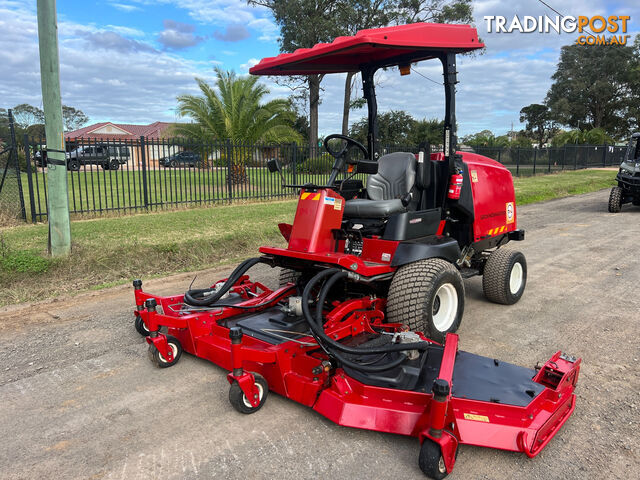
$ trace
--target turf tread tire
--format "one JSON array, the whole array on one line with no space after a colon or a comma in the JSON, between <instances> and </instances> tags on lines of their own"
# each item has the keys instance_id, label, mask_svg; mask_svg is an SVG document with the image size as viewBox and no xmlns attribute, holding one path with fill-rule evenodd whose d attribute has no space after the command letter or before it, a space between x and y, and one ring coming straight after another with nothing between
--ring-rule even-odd
<instances>
[{"instance_id":1,"label":"turf tread tire","mask_svg":"<svg viewBox=\"0 0 640 480\"><path fill-rule=\"evenodd\" d=\"M176 352L172 361L168 362L161 357L159 351L153 344L149 344L149 356L153 364L154 364L159 368L167 368L172 366L176 364L180 359L183 350L181 345L178 339L171 335L166 335L167 341L170 344L174 344L176 347Z\"/></svg>"},{"instance_id":2,"label":"turf tread tire","mask_svg":"<svg viewBox=\"0 0 640 480\"><path fill-rule=\"evenodd\" d=\"M525 257L521 252L504 248L501 248L491 253L485 265L482 280L485 297L492 302L500 304L509 305L515 304L521 297L526 286L526 278L527 270ZM513 264L519 259L523 269L523 279L521 287L516 294L512 294L509 287L509 280Z\"/></svg>"},{"instance_id":3,"label":"turf tread tire","mask_svg":"<svg viewBox=\"0 0 640 480\"><path fill-rule=\"evenodd\" d=\"M618 186L614 186L611 190L608 205L608 211L611 213L617 213L621 211L622 202L622 198L623 190Z\"/></svg>"},{"instance_id":4,"label":"turf tread tire","mask_svg":"<svg viewBox=\"0 0 640 480\"><path fill-rule=\"evenodd\" d=\"M447 331L453 333L458 329L463 315L465 294L463 280L458 270L453 264L446 260L438 258L431 258L417 261L400 267L394 276L390 286L387 301L387 320L392 323L401 323L406 324L414 331L421 331L430 338L443 343L446 333L436 329L432 321L433 299L440 285L445 282L439 281L444 277L453 280L454 286L457 282L458 306L456 318Z\"/></svg>"}]
</instances>

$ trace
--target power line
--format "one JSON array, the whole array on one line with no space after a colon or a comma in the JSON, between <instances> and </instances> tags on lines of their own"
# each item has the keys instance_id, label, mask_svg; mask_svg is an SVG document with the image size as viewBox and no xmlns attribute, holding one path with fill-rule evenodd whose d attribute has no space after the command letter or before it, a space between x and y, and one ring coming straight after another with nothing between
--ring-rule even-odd
<instances>
[{"instance_id":1,"label":"power line","mask_svg":"<svg viewBox=\"0 0 640 480\"><path fill-rule=\"evenodd\" d=\"M557 10L542 0L538 0L539 2L563 18L566 16ZM585 30L593 36L597 36L595 34L588 29L584 27L582 28Z\"/></svg>"},{"instance_id":2,"label":"power line","mask_svg":"<svg viewBox=\"0 0 640 480\"><path fill-rule=\"evenodd\" d=\"M442 83L440 82L438 82L428 77L417 70L415 68L411 67L411 70L421 76L427 80L431 81L433 83L438 85L442 85Z\"/></svg>"}]
</instances>

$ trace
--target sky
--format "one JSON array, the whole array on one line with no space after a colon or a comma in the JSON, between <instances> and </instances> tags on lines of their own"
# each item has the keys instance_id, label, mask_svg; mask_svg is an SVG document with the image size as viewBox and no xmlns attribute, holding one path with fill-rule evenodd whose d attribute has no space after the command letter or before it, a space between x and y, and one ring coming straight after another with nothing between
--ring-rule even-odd
<instances>
[{"instance_id":1,"label":"sky","mask_svg":"<svg viewBox=\"0 0 640 480\"><path fill-rule=\"evenodd\" d=\"M64 104L83 110L93 123L104 121L147 124L156 121L185 121L175 113L177 95L199 93L194 76L213 82L215 66L245 74L260 58L277 55L279 30L267 8L249 6L242 0L62 0L57 2L62 99ZM461 136L487 129L502 135L513 127L520 129L519 112L522 107L543 101L552 81L562 46L575 42L578 33L488 33L484 15L505 15L509 22L514 15L557 15L538 0L474 0L475 25L486 46L484 53L458 59L459 83L457 90L457 119ZM0 109L24 103L42 107L35 0L0 0ZM417 65L415 69L436 83L414 73L402 78L396 70L381 71L376 76L379 111L405 110L416 118L443 118L444 100L440 62L428 61ZM636 0L544 0L564 15L630 15L628 30L631 42L640 29L640 3ZM344 79L343 75L329 75L323 79L320 110L320 135L326 135L341 131ZM261 80L270 88L270 97L287 97L292 91L266 77ZM365 109L351 112L352 123L364 116Z\"/></svg>"}]
</instances>

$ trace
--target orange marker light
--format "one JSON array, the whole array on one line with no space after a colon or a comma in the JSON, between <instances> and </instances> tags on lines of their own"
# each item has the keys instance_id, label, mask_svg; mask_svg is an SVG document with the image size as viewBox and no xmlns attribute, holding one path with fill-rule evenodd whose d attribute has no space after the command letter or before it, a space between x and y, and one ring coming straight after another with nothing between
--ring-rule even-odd
<instances>
[{"instance_id":1,"label":"orange marker light","mask_svg":"<svg viewBox=\"0 0 640 480\"><path fill-rule=\"evenodd\" d=\"M410 65L399 65L400 74L403 76L411 74L410 73Z\"/></svg>"}]
</instances>

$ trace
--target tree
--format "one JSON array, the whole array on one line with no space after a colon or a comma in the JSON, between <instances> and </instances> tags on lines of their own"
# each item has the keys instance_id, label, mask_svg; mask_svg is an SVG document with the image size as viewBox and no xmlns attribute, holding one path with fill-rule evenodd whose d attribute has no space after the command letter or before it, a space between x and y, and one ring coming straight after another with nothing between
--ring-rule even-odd
<instances>
[{"instance_id":1,"label":"tree","mask_svg":"<svg viewBox=\"0 0 640 480\"><path fill-rule=\"evenodd\" d=\"M409 145L411 134L416 122L414 118L406 112L401 110L392 110L378 115L378 140L382 146L388 146L395 145L404 146ZM362 119L352 125L350 132L350 136L364 144L366 144L367 133L368 129L368 122L365 116Z\"/></svg>"},{"instance_id":2,"label":"tree","mask_svg":"<svg viewBox=\"0 0 640 480\"><path fill-rule=\"evenodd\" d=\"M408 140L410 145L419 145L422 143L427 142L431 145L439 145L442 143L442 139L444 128L444 121L435 119L424 119L422 120L415 120L410 131Z\"/></svg>"},{"instance_id":3,"label":"tree","mask_svg":"<svg viewBox=\"0 0 640 480\"><path fill-rule=\"evenodd\" d=\"M12 111L15 123L20 128L25 129L32 125L44 123L44 112L38 108L28 104L21 104L14 107Z\"/></svg>"},{"instance_id":4,"label":"tree","mask_svg":"<svg viewBox=\"0 0 640 480\"><path fill-rule=\"evenodd\" d=\"M552 137L556 130L555 123L551 117L551 113L549 109L546 105L538 104L532 104L522 108L520 112L520 123L526 123L526 132L534 137L539 147L541 147Z\"/></svg>"},{"instance_id":5,"label":"tree","mask_svg":"<svg viewBox=\"0 0 640 480\"><path fill-rule=\"evenodd\" d=\"M554 119L559 123L575 129L584 129L601 128L609 135L620 138L628 135L634 121L630 111L640 94L639 83L637 78L639 61L637 54L634 54L634 47L615 45L583 46L574 44L562 47L560 59L557 69L552 77L554 81L547 95L546 103L550 108Z\"/></svg>"},{"instance_id":6,"label":"tree","mask_svg":"<svg viewBox=\"0 0 640 480\"><path fill-rule=\"evenodd\" d=\"M280 28L280 51L285 52L292 52L299 48L309 48L320 42L330 42L341 33L339 21L339 10L343 0L248 0L248 4L261 6L269 9L273 14L276 23ZM309 144L312 149L317 148L318 136L318 108L320 101L320 87L323 75L314 75L291 78L284 80L289 85L300 85L301 80L307 84L308 90L309 118L310 127L309 132Z\"/></svg>"},{"instance_id":7,"label":"tree","mask_svg":"<svg viewBox=\"0 0 640 480\"><path fill-rule=\"evenodd\" d=\"M500 136L496 137L490 130L484 130L474 134L468 135L463 138L463 143L467 144L474 147L505 147L509 145L509 140L507 135Z\"/></svg>"},{"instance_id":8,"label":"tree","mask_svg":"<svg viewBox=\"0 0 640 480\"><path fill-rule=\"evenodd\" d=\"M89 119L81 110L64 105L62 107L62 114L63 118L64 128L67 132L76 130L88 123Z\"/></svg>"},{"instance_id":9,"label":"tree","mask_svg":"<svg viewBox=\"0 0 640 480\"><path fill-rule=\"evenodd\" d=\"M225 71L216 67L217 80L214 89L203 80L195 78L203 95L182 95L178 97L178 111L181 116L191 118L195 123L179 124L174 127L175 133L200 142L220 141L228 139L235 143L252 144L259 142L291 142L298 141L302 138L292 127L296 117L288 99L276 99L263 103L263 99L270 92L265 86L257 83L259 77L245 76L237 77L234 71ZM236 155L233 161L235 166L232 176L233 183L246 183L245 158Z\"/></svg>"}]
</instances>

